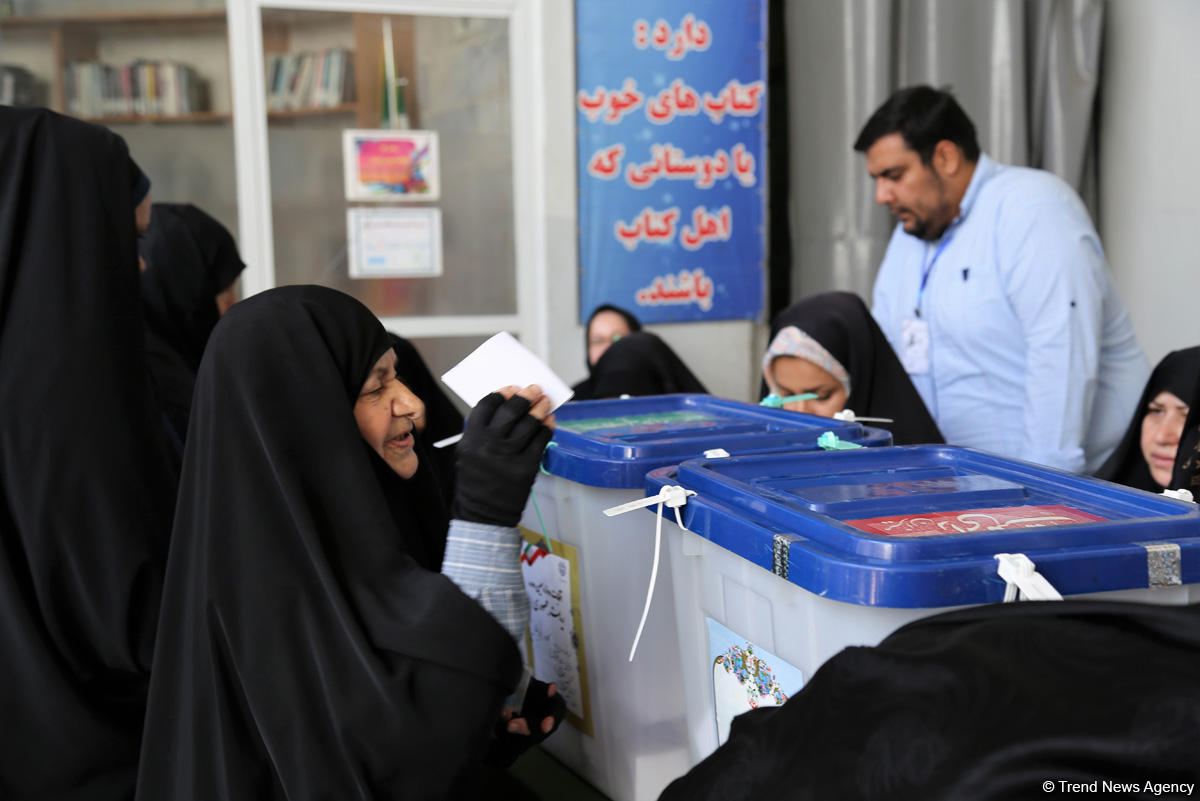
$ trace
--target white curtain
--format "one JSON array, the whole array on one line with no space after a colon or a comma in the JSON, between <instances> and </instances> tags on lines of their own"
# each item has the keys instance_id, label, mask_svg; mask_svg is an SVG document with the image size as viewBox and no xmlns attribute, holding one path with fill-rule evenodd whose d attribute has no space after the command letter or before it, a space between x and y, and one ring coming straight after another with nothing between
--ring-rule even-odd
<instances>
[{"instance_id":1,"label":"white curtain","mask_svg":"<svg viewBox=\"0 0 1200 801\"><path fill-rule=\"evenodd\" d=\"M789 147L788 192L792 252L791 297L833 289L854 290L867 299L893 223L885 209L876 207L861 156L851 146L865 120L897 87L923 83L949 88L975 123L982 149L1001 162L1040 167L1055 172L1076 187L1094 210L1094 109L1098 86L1104 0L785 0L784 42L787 66Z\"/></svg>"}]
</instances>

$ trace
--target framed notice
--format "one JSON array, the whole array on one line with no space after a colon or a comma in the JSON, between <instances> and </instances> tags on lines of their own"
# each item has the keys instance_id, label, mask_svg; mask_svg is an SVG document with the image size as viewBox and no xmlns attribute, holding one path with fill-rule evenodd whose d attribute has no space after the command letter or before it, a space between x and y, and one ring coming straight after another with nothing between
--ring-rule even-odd
<instances>
[{"instance_id":1,"label":"framed notice","mask_svg":"<svg viewBox=\"0 0 1200 801\"><path fill-rule=\"evenodd\" d=\"M343 133L345 199L353 201L435 201L440 194L438 140L436 131L347 129Z\"/></svg>"},{"instance_id":2,"label":"framed notice","mask_svg":"<svg viewBox=\"0 0 1200 801\"><path fill-rule=\"evenodd\" d=\"M440 209L433 207L409 208L360 208L347 209L347 231L350 278L436 277L442 274L441 223Z\"/></svg>"}]
</instances>

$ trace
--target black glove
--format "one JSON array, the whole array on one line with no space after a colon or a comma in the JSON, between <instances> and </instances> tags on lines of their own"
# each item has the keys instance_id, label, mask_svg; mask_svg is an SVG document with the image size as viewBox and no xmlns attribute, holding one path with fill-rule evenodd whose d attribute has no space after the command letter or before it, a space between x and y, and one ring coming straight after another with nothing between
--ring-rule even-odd
<instances>
[{"instance_id":1,"label":"black glove","mask_svg":"<svg viewBox=\"0 0 1200 801\"><path fill-rule=\"evenodd\" d=\"M457 446L456 496L451 516L466 521L511 527L517 525L538 470L544 449L554 434L551 430L529 414L530 402L517 394L506 400L498 393L491 393L480 400L468 418L463 437Z\"/></svg>"},{"instance_id":2,"label":"black glove","mask_svg":"<svg viewBox=\"0 0 1200 801\"><path fill-rule=\"evenodd\" d=\"M507 730L508 721L503 719L495 726L494 737L485 762L507 767L527 749L543 741L558 729L567 711L565 701L561 694L548 695L549 684L530 678L519 715L525 719L530 731L528 735L513 733ZM545 717L552 717L554 722L549 732L543 732L541 726Z\"/></svg>"}]
</instances>

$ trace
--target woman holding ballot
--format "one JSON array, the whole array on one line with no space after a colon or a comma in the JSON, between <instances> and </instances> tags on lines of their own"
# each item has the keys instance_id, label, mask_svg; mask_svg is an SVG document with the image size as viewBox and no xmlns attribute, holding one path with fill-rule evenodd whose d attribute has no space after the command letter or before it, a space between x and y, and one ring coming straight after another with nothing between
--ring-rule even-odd
<instances>
[{"instance_id":1,"label":"woman holding ballot","mask_svg":"<svg viewBox=\"0 0 1200 801\"><path fill-rule=\"evenodd\" d=\"M529 612L520 576L518 520L553 425L548 402L537 387L507 388L482 399L470 416L458 452L458 485L441 574L433 571L430 543L445 533L447 515L430 483L433 473L414 448L424 407L396 377L392 341L369 309L343 293L320 287L285 287L261 293L235 306L216 326L199 369L167 571L137 793L139 799L455 798L471 795L484 759L505 760L553 731L564 708L552 685L532 684L520 714L505 708L506 697L520 697L521 661L514 639L523 635Z\"/></svg>"}]
</instances>

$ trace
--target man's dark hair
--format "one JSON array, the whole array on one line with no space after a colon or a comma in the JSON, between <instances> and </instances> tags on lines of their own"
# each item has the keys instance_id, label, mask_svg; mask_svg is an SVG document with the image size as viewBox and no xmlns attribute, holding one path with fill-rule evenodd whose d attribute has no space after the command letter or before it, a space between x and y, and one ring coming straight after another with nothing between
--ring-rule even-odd
<instances>
[{"instance_id":1,"label":"man's dark hair","mask_svg":"<svg viewBox=\"0 0 1200 801\"><path fill-rule=\"evenodd\" d=\"M974 125L949 91L936 89L926 84L899 89L873 113L860 132L854 144L854 150L865 153L878 139L893 133L900 133L908 147L917 152L923 164L929 165L937 142L947 139L961 148L967 161L977 162L980 152Z\"/></svg>"}]
</instances>

